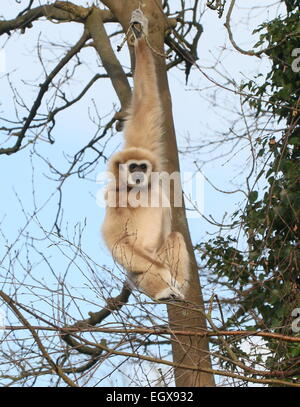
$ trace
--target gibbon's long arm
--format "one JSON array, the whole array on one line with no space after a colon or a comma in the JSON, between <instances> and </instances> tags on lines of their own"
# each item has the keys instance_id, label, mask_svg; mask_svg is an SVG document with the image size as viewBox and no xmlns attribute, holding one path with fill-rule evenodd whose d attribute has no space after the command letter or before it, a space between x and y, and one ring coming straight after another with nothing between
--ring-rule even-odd
<instances>
[{"instance_id":1,"label":"gibbon's long arm","mask_svg":"<svg viewBox=\"0 0 300 407\"><path fill-rule=\"evenodd\" d=\"M124 130L125 142L125 148L136 147L147 149L154 153L157 157L161 157L162 115L162 110L157 81L155 64L151 49L147 43L143 33L140 38L135 39L135 64L134 87L131 106L129 112L129 117L125 124Z\"/></svg>"}]
</instances>

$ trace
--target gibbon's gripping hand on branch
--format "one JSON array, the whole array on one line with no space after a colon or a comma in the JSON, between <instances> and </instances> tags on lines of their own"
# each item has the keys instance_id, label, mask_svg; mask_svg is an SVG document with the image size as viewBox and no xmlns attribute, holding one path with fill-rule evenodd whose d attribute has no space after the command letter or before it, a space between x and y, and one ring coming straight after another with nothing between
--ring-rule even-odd
<instances>
[{"instance_id":1,"label":"gibbon's gripping hand on branch","mask_svg":"<svg viewBox=\"0 0 300 407\"><path fill-rule=\"evenodd\" d=\"M146 36L148 35L148 20L140 9L135 9L132 13L130 24L131 27L136 39L140 39L143 35Z\"/></svg>"},{"instance_id":2,"label":"gibbon's gripping hand on branch","mask_svg":"<svg viewBox=\"0 0 300 407\"><path fill-rule=\"evenodd\" d=\"M189 276L189 257L183 236L178 232L172 232L170 200L164 182L157 182L163 171L164 153L162 140L163 130L163 113L157 81L155 62L151 51L145 38L148 32L148 21L141 10L134 10L130 23L135 37L134 45L136 62L134 78L134 86L131 104L124 130L125 143L123 149L111 157L108 167L111 177L106 193L107 208L102 230L104 239L114 258L127 272L128 281L133 287L157 300L183 299L187 288Z\"/></svg>"}]
</instances>

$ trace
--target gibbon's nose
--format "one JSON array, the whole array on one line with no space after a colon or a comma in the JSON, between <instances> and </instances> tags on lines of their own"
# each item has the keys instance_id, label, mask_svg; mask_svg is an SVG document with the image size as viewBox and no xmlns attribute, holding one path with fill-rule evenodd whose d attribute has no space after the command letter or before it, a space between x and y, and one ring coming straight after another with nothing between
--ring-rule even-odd
<instances>
[{"instance_id":1,"label":"gibbon's nose","mask_svg":"<svg viewBox=\"0 0 300 407\"><path fill-rule=\"evenodd\" d=\"M135 172L137 173L133 173L132 176L133 181L138 185L143 183L144 181L144 174L140 172Z\"/></svg>"}]
</instances>

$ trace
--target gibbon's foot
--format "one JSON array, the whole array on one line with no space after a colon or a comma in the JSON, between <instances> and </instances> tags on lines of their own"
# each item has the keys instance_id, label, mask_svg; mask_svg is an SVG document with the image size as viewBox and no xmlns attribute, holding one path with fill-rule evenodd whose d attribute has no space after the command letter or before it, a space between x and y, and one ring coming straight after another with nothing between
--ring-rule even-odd
<instances>
[{"instance_id":1,"label":"gibbon's foot","mask_svg":"<svg viewBox=\"0 0 300 407\"><path fill-rule=\"evenodd\" d=\"M164 298L157 300L160 302L171 303L175 303L184 301L184 298L180 297L175 296L177 295L171 294L172 295L168 298Z\"/></svg>"},{"instance_id":2,"label":"gibbon's foot","mask_svg":"<svg viewBox=\"0 0 300 407\"><path fill-rule=\"evenodd\" d=\"M158 301L179 301L184 300L184 296L179 290L174 287L169 287L156 294L154 298L154 299Z\"/></svg>"},{"instance_id":3,"label":"gibbon's foot","mask_svg":"<svg viewBox=\"0 0 300 407\"><path fill-rule=\"evenodd\" d=\"M137 39L141 38L143 34L148 36L148 20L140 9L135 9L132 13L130 24L132 28L134 35Z\"/></svg>"}]
</instances>

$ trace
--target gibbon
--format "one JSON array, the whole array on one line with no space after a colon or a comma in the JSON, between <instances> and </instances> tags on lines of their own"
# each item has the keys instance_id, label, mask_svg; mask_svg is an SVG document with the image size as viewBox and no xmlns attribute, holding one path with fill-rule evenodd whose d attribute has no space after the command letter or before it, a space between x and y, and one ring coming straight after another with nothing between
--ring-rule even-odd
<instances>
[{"instance_id":1,"label":"gibbon","mask_svg":"<svg viewBox=\"0 0 300 407\"><path fill-rule=\"evenodd\" d=\"M154 59L146 39L148 31L148 20L139 8L132 13L131 25L135 40L134 44L136 65L135 67L133 96L124 129L125 144L123 150L111 157L108 167L109 172L112 176L106 191L106 213L102 229L103 237L116 262L120 264L127 272L127 281L132 288L136 288L156 300L184 299L189 277L189 257L182 233L171 231L171 210L169 200L161 184L153 181L152 175L162 173L164 158L162 141L163 129L163 116L156 75ZM135 203L130 195L133 191L138 199Z\"/></svg>"}]
</instances>

